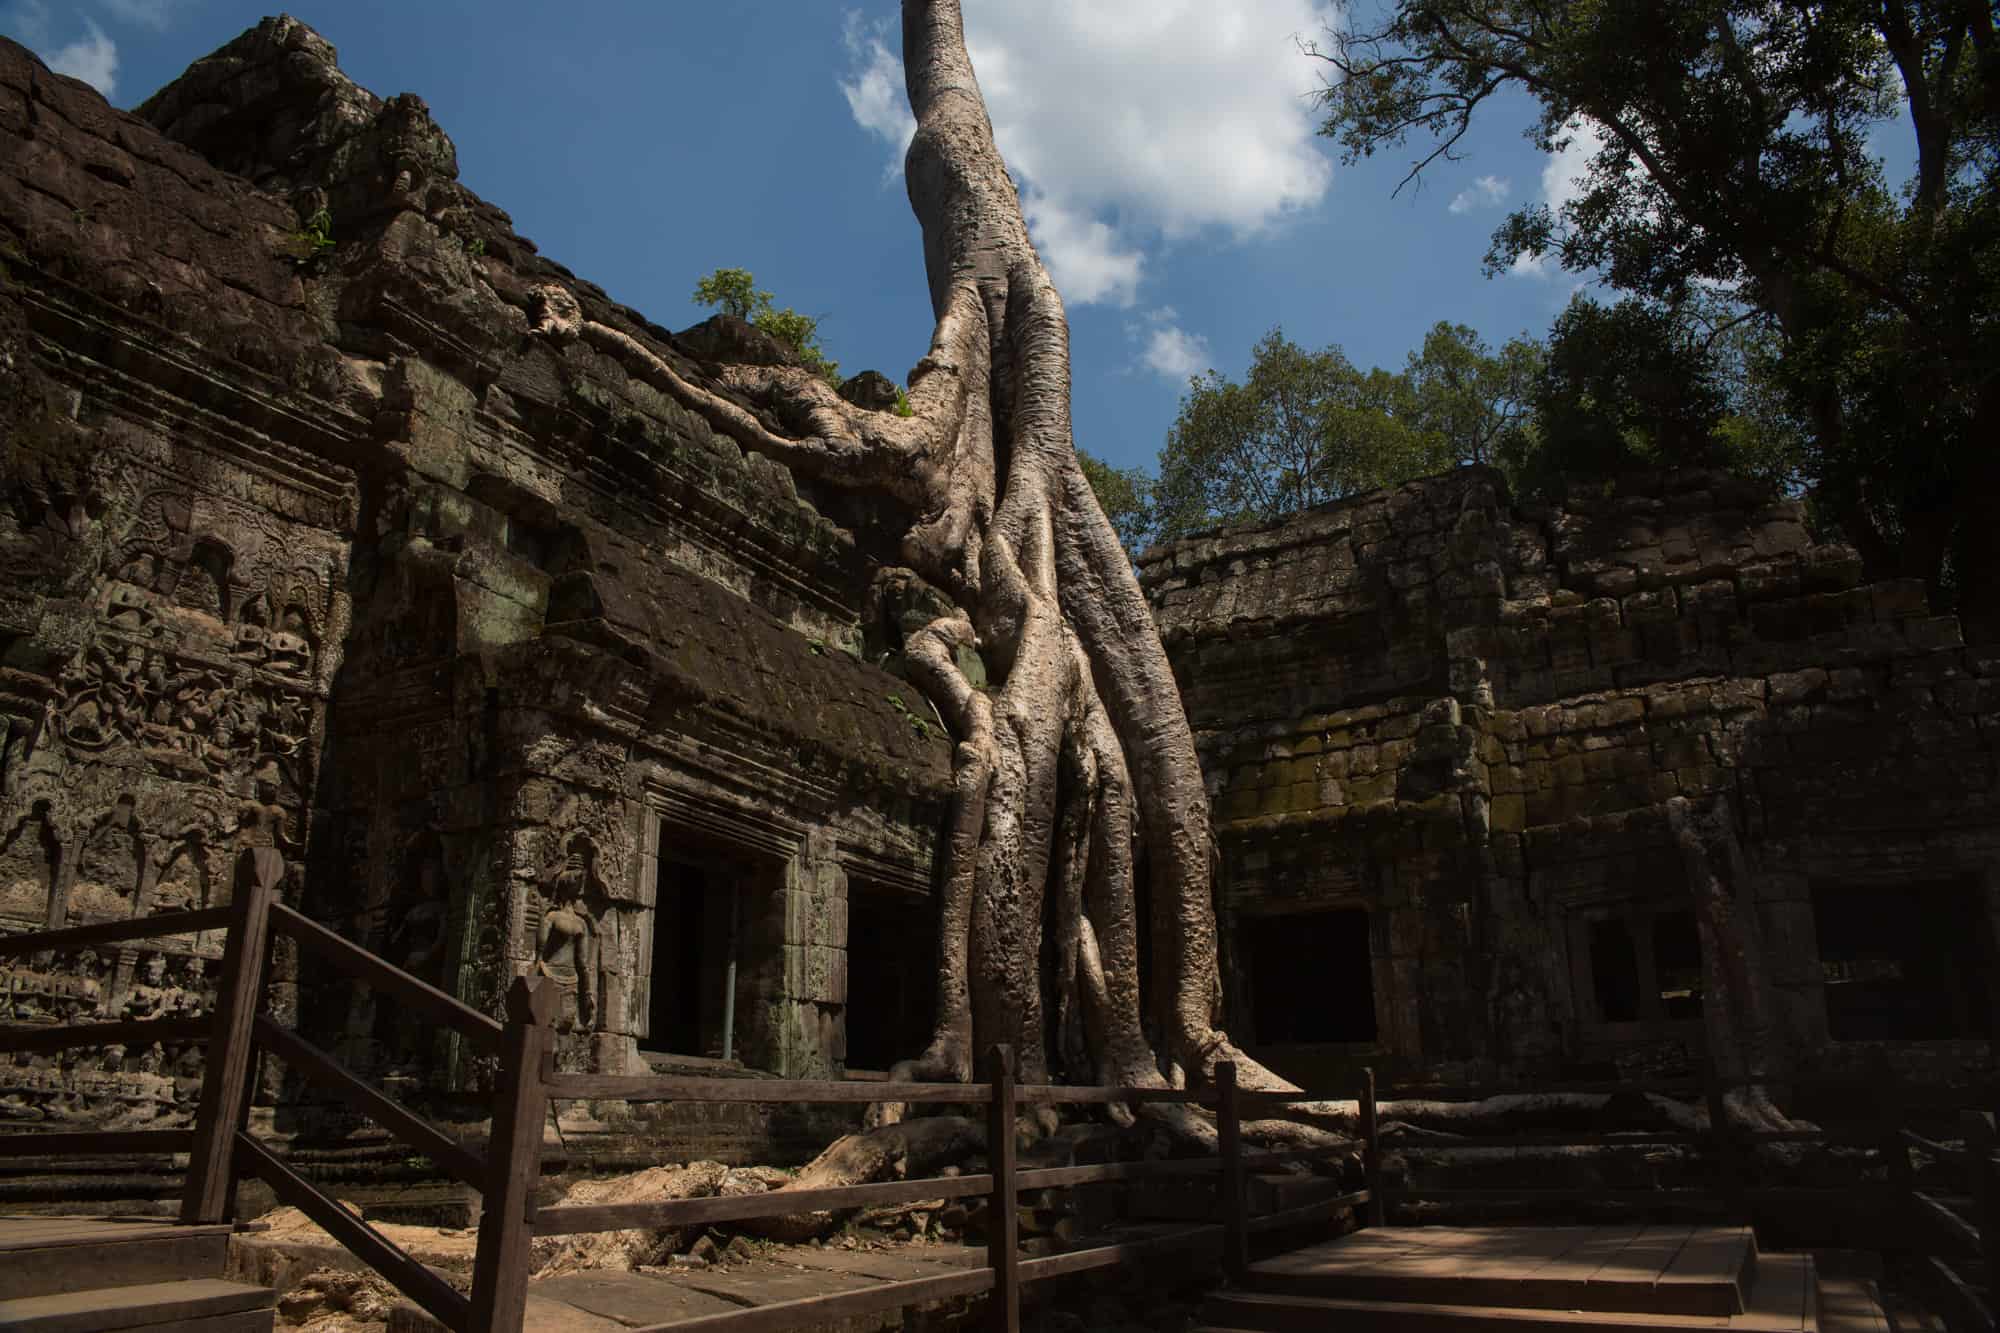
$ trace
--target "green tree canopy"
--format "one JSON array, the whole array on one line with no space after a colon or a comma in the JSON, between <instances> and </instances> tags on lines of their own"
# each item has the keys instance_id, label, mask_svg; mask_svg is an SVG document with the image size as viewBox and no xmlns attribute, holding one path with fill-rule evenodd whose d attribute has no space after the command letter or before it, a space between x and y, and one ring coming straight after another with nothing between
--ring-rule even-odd
<instances>
[{"instance_id":1,"label":"green tree canopy","mask_svg":"<svg viewBox=\"0 0 2000 1333\"><path fill-rule=\"evenodd\" d=\"M1166 541L1217 523L1274 520L1327 501L1441 471L1460 463L1493 461L1526 451L1515 439L1529 429L1530 401L1541 360L1540 346L1528 337L1512 339L1496 354L1466 326L1439 323L1400 373L1358 369L1337 346L1310 353L1274 329L1253 347L1250 370L1241 384L1212 370L1192 379L1160 458L1160 473L1153 489L1152 534Z\"/></svg>"},{"instance_id":2,"label":"green tree canopy","mask_svg":"<svg viewBox=\"0 0 2000 1333\"><path fill-rule=\"evenodd\" d=\"M789 307L777 308L772 292L756 289L751 271L738 268L720 268L698 280L692 298L697 304L717 307L721 313L743 318L797 351L805 365L837 388L840 383L838 364L826 355L818 338L818 318L801 314Z\"/></svg>"},{"instance_id":3,"label":"green tree canopy","mask_svg":"<svg viewBox=\"0 0 2000 1333\"><path fill-rule=\"evenodd\" d=\"M1324 129L1354 159L1421 137L1410 177L1455 152L1481 109L1507 90L1527 92L1540 107L1532 137L1548 152L1584 140L1594 149L1579 193L1558 212L1537 204L1516 212L1496 231L1486 266L1496 272L1527 253L1595 274L1669 320L1720 296L1735 302L1755 353L1737 360L1758 372L1757 407L1805 428L1800 470L1817 507L1880 573L1924 576L1940 596L1955 592L1971 633L2000 633L2000 526L1986 517L2000 496L2000 373L1995 324L2000 301L2000 49L1988 0L1392 0L1379 25L1334 33ZM1891 192L1869 140L1906 123L1917 165L1900 194ZM1638 314L1628 311L1620 333L1638 333Z\"/></svg>"},{"instance_id":4,"label":"green tree canopy","mask_svg":"<svg viewBox=\"0 0 2000 1333\"><path fill-rule=\"evenodd\" d=\"M1151 542L1153 522L1153 479L1143 468L1116 468L1079 448L1076 452L1080 467L1125 550L1135 556Z\"/></svg>"}]
</instances>

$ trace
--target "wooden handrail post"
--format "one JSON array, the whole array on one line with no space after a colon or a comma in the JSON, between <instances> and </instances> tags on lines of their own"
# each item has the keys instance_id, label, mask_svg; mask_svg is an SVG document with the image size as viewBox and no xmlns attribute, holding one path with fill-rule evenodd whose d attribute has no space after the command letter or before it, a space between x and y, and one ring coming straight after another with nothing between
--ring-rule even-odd
<instances>
[{"instance_id":1,"label":"wooden handrail post","mask_svg":"<svg viewBox=\"0 0 2000 1333\"><path fill-rule=\"evenodd\" d=\"M1241 1284L1246 1277L1248 1265L1247 1201L1241 1142L1241 1126L1236 1064L1232 1061L1221 1061L1215 1066L1215 1078L1218 1097L1217 1120L1222 1221L1224 1226L1223 1262L1225 1275L1232 1283Z\"/></svg>"},{"instance_id":2,"label":"wooden handrail post","mask_svg":"<svg viewBox=\"0 0 2000 1333\"><path fill-rule=\"evenodd\" d=\"M205 1054L203 1082L180 1219L188 1224L228 1222L234 1191L235 1136L243 1119L250 1093L254 1021L263 996L269 917L286 866L276 848L256 847L241 850L235 868L231 918L217 990L211 1038Z\"/></svg>"},{"instance_id":3,"label":"wooden handrail post","mask_svg":"<svg viewBox=\"0 0 2000 1333\"><path fill-rule=\"evenodd\" d=\"M1723 1182L1721 1193L1737 1220L1748 1220L1747 1183L1738 1141L1730 1123L1725 1094L1719 1069L1711 1057L1705 1064L1706 1100L1710 1116L1710 1132Z\"/></svg>"},{"instance_id":4,"label":"wooden handrail post","mask_svg":"<svg viewBox=\"0 0 2000 1333\"><path fill-rule=\"evenodd\" d=\"M1995 1117L1989 1112L1968 1110L1961 1113L1961 1130L1972 1175L1971 1187L1978 1221L1982 1253L1987 1267L1987 1295L1990 1308L2000 1301L2000 1239L2000 1179L1996 1179L1992 1156L1995 1144Z\"/></svg>"},{"instance_id":5,"label":"wooden handrail post","mask_svg":"<svg viewBox=\"0 0 2000 1333\"><path fill-rule=\"evenodd\" d=\"M505 998L507 1019L486 1162L486 1177L470 1301L471 1329L481 1333L519 1333L524 1324L534 1193L539 1177L543 1128L547 1099L542 1074L544 1055L550 1048L551 1022L556 998L555 986L545 978L516 977Z\"/></svg>"},{"instance_id":6,"label":"wooden handrail post","mask_svg":"<svg viewBox=\"0 0 2000 1333\"><path fill-rule=\"evenodd\" d=\"M1377 1227L1385 1225L1386 1209L1382 1194L1381 1150L1379 1129L1376 1078L1372 1066L1363 1069L1363 1079L1358 1109L1363 1146L1364 1187L1370 1192L1365 1215L1365 1225Z\"/></svg>"},{"instance_id":7,"label":"wooden handrail post","mask_svg":"<svg viewBox=\"0 0 2000 1333\"><path fill-rule=\"evenodd\" d=\"M1901 1082L1892 1066L1883 1058L1876 1072L1878 1096L1883 1119L1881 1151L1884 1155L1891 1192L1892 1217L1899 1223L1907 1215L1915 1185L1914 1171L1907 1142L1901 1136L1907 1122L1907 1107Z\"/></svg>"},{"instance_id":8,"label":"wooden handrail post","mask_svg":"<svg viewBox=\"0 0 2000 1333\"><path fill-rule=\"evenodd\" d=\"M991 1095L988 1113L988 1157L993 1186L989 1200L987 1224L987 1260L993 1274L990 1326L996 1333L1019 1333L1021 1309L1018 1245L1016 1138L1015 1057L1012 1047L1001 1043L990 1048L987 1061Z\"/></svg>"}]
</instances>

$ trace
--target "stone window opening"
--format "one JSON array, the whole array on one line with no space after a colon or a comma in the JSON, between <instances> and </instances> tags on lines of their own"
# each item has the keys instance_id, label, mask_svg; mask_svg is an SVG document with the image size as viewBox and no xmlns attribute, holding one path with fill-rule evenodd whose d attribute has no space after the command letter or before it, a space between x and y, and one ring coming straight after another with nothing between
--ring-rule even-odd
<instances>
[{"instance_id":1,"label":"stone window opening","mask_svg":"<svg viewBox=\"0 0 2000 1333\"><path fill-rule=\"evenodd\" d=\"M1812 896L1828 1037L1834 1041L1980 1039L1992 1033L1991 980L1992 927L1987 918L1984 895L1975 880L1965 879L1901 885L1813 885Z\"/></svg>"},{"instance_id":2,"label":"stone window opening","mask_svg":"<svg viewBox=\"0 0 2000 1333\"><path fill-rule=\"evenodd\" d=\"M1704 971L1697 928L1692 908L1664 910L1656 907L1621 906L1594 910L1579 920L1572 934L1573 946L1580 950L1582 966L1576 969L1585 1021L1598 1024L1654 1024L1698 1021L1701 1017Z\"/></svg>"},{"instance_id":3,"label":"stone window opening","mask_svg":"<svg viewBox=\"0 0 2000 1333\"><path fill-rule=\"evenodd\" d=\"M663 859L659 863L653 936L646 1050L656 1053L733 1061L739 1055L742 1015L734 1001L741 961L744 931L739 877L720 865Z\"/></svg>"},{"instance_id":4,"label":"stone window opening","mask_svg":"<svg viewBox=\"0 0 2000 1333\"><path fill-rule=\"evenodd\" d=\"M879 1071L921 1053L930 1041L935 996L936 952L936 913L933 904L899 895L850 889L847 906L848 996L844 1012L846 1068Z\"/></svg>"},{"instance_id":5,"label":"stone window opening","mask_svg":"<svg viewBox=\"0 0 2000 1333\"><path fill-rule=\"evenodd\" d=\"M1258 1046L1372 1043L1378 1039L1368 912L1361 909L1335 909L1273 915L1250 915L1238 917L1238 963L1246 975L1252 1032Z\"/></svg>"}]
</instances>

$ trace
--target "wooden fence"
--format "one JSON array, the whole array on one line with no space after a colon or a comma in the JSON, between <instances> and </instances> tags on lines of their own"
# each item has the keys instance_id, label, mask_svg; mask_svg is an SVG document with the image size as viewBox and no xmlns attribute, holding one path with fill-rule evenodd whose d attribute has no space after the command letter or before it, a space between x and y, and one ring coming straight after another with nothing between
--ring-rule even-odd
<instances>
[{"instance_id":1,"label":"wooden fence","mask_svg":"<svg viewBox=\"0 0 2000 1333\"><path fill-rule=\"evenodd\" d=\"M1383 1225L1389 1202L1492 1198L1669 1201L1712 1198L1742 1215L1757 1200L1800 1192L1747 1189L1744 1156L1760 1141L1847 1141L1871 1144L1889 1160L1888 1202L1909 1207L1937 1242L1924 1255L1955 1308L1955 1328L1991 1330L1989 1310L1951 1262L1984 1258L1990 1282L2000 1233L2000 1178L1992 1169L1993 1118L1966 1119L1964 1159L1980 1209L1976 1226L1915 1185L1908 1150L1955 1152L1918 1136L1897 1118L1861 1136L1823 1132L1744 1133L1722 1113L1723 1084L1706 1084L1711 1125L1700 1133L1480 1136L1453 1147L1486 1148L1652 1144L1701 1145L1713 1151L1722 1182L1716 1190L1384 1189L1377 1093L1371 1071L1358 1091L1358 1138L1316 1150L1252 1154L1243 1149L1244 1111L1301 1101L1300 1095L1241 1091L1233 1064L1218 1065L1215 1090L1018 1084L1010 1050L989 1050L982 1084L717 1079L560 1073L554 1071L553 983L517 977L505 997L505 1023L475 1010L277 901L284 863L271 848L241 854L229 906L0 938L0 958L217 929L228 931L215 1008L210 1017L0 1028L0 1053L118 1044L206 1041L208 1049L196 1124L190 1129L0 1135L0 1156L187 1151L190 1160L179 1220L196 1225L232 1220L238 1174L252 1173L455 1333L517 1333L523 1326L533 1236L689 1226L907 1202L982 1197L988 1201L985 1266L727 1313L672 1325L676 1332L778 1330L945 1299L987 1294L994 1329L1017 1331L1025 1285L1185 1250L1214 1255L1231 1278L1242 1277L1252 1233L1324 1219L1350 1207L1366 1225ZM987 1127L989 1171L980 1174L713 1198L536 1208L543 1126L551 1100L865 1103L904 1102L981 1108ZM268 1054L332 1094L484 1197L469 1297L297 1174L244 1130L259 1063ZM460 1035L477 1054L498 1059L494 1111L484 1154L465 1146L344 1069L334 1057L260 1012L273 935L283 934L333 968ZM1023 1260L1017 1238L1019 1191L1195 1175L1217 1178L1219 1220L1161 1235ZM1015 1119L1023 1106L1152 1103L1208 1106L1216 1115L1218 1151L1215 1157L1023 1169L1015 1157ZM1256 1167L1360 1150L1364 1189L1252 1219L1247 1208L1247 1174ZM1621 1083L1451 1090L1458 1099L1495 1092L1689 1091L1698 1085Z\"/></svg>"}]
</instances>

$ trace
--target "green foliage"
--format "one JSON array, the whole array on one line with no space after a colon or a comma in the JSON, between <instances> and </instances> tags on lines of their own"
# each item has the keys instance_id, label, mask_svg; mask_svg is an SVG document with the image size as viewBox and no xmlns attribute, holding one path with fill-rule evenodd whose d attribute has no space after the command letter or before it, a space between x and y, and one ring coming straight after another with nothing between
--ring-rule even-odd
<instances>
[{"instance_id":1,"label":"green foliage","mask_svg":"<svg viewBox=\"0 0 2000 1333\"><path fill-rule=\"evenodd\" d=\"M1795 469L1815 505L1880 573L1924 576L1937 594L1959 585L1961 610L2000 631L2000 453L2000 359L1993 354L2000 301L2000 60L1989 5L1961 0L1548 0L1393 0L1378 27L1337 33L1323 129L1353 160L1418 137L1429 142L1409 174L1454 151L1483 106L1524 91L1539 109L1532 136L1547 151L1583 140L1593 149L1578 195L1557 213L1540 204L1513 213L1495 233L1486 268L1495 273L1526 253L1599 275L1650 314L1685 328L1706 324L1730 408L1708 431L1769 470ZM1910 134L1916 170L1898 194L1875 158L1883 134ZM1571 335L1621 344L1644 333L1635 314ZM1680 410L1671 432L1713 408L1698 401ZM1723 330L1741 327L1752 345L1733 351ZM1733 305L1725 319L1706 319L1704 306Z\"/></svg>"},{"instance_id":2,"label":"green foliage","mask_svg":"<svg viewBox=\"0 0 2000 1333\"><path fill-rule=\"evenodd\" d=\"M301 228L293 233L280 249L281 253L288 256L299 269L318 272L336 244L333 234L333 219L328 209L322 207L307 218Z\"/></svg>"},{"instance_id":3,"label":"green foliage","mask_svg":"<svg viewBox=\"0 0 2000 1333\"><path fill-rule=\"evenodd\" d=\"M333 221L330 211L323 207L314 212L307 220L297 237L307 249L310 255L317 255L333 248L335 243L332 231Z\"/></svg>"},{"instance_id":4,"label":"green foliage","mask_svg":"<svg viewBox=\"0 0 2000 1333\"><path fill-rule=\"evenodd\" d=\"M913 409L905 389L901 386L897 386L895 391L896 397L893 410L895 415L905 418L911 418L914 414Z\"/></svg>"},{"instance_id":5,"label":"green foliage","mask_svg":"<svg viewBox=\"0 0 2000 1333\"><path fill-rule=\"evenodd\" d=\"M930 719L913 712L899 694L890 694L884 696L895 712L909 723L912 729L920 739L929 739L932 728Z\"/></svg>"},{"instance_id":6,"label":"green foliage","mask_svg":"<svg viewBox=\"0 0 2000 1333\"><path fill-rule=\"evenodd\" d=\"M1530 338L1515 338L1495 354L1468 327L1439 323L1400 373L1358 369L1337 346L1309 353L1274 329L1254 346L1250 371L1241 384L1212 371L1192 379L1161 456L1160 475L1152 494L1152 533L1157 540L1169 540L1217 523L1274 520L1327 501L1445 470L1460 463L1498 461L1528 431L1529 395L1540 364L1541 348Z\"/></svg>"},{"instance_id":7,"label":"green foliage","mask_svg":"<svg viewBox=\"0 0 2000 1333\"><path fill-rule=\"evenodd\" d=\"M1136 556L1149 542L1153 521L1153 479L1144 469L1118 469L1079 448L1075 451L1079 465L1099 504L1128 555Z\"/></svg>"},{"instance_id":8,"label":"green foliage","mask_svg":"<svg viewBox=\"0 0 2000 1333\"><path fill-rule=\"evenodd\" d=\"M776 307L772 292L756 289L751 271L738 268L720 268L698 280L692 299L698 304L718 307L721 313L742 318L780 340L799 354L805 366L837 389L841 381L837 362L826 356L818 337L818 318L804 315L788 307Z\"/></svg>"}]
</instances>

